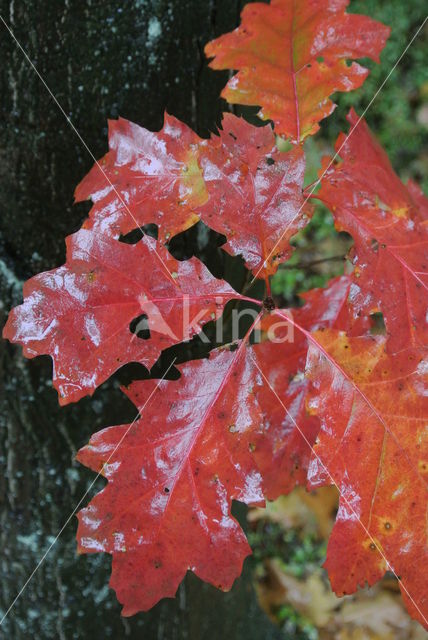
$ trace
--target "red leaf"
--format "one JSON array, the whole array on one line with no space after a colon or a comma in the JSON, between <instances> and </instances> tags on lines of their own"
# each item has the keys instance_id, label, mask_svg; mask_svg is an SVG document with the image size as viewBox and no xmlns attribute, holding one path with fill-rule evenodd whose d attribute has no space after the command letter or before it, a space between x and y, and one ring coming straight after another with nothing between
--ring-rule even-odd
<instances>
[{"instance_id":1,"label":"red leaf","mask_svg":"<svg viewBox=\"0 0 428 640\"><path fill-rule=\"evenodd\" d=\"M214 58L209 65L215 69L234 69L240 71L228 83L221 95L230 103L261 106L260 117L265 120L272 119L277 133L299 142L319 129L319 121L331 114L335 107L329 96L336 91L349 91L362 85L369 71L354 62L349 67L346 60L364 57L369 57L377 61L391 29L363 15L349 15L344 12L349 0L305 0L297 3L293 0L272 0L270 4L252 3L243 7L241 27L209 43L205 48L206 56Z\"/></svg>"},{"instance_id":2,"label":"red leaf","mask_svg":"<svg viewBox=\"0 0 428 640\"><path fill-rule=\"evenodd\" d=\"M305 373L308 346L306 336L298 327L310 332L319 328L334 327L346 330L349 320L346 305L351 280L344 275L331 281L327 289L315 289L302 295L306 304L300 309L293 309L285 313L287 317L279 317L276 312L265 318L263 328L266 332L275 330L272 336L268 334L265 342L254 349L254 356L261 372L266 376L265 384L258 389L257 396L259 405L263 414L262 426L255 441L255 455L259 469L262 473L266 497L271 500L292 490L296 484L305 484L308 466L311 455L310 445L314 443L319 427L318 421L306 413L308 383ZM279 342L284 336L288 337L292 342ZM295 327L295 331L286 318L292 318ZM272 390L281 398L282 404L277 399Z\"/></svg>"},{"instance_id":3,"label":"red leaf","mask_svg":"<svg viewBox=\"0 0 428 640\"><path fill-rule=\"evenodd\" d=\"M227 590L241 571L243 560L250 551L242 531L230 513L231 500L235 499L251 504L261 504L264 493L272 497L304 480L312 443L317 431L315 418L305 417L304 392L307 384L303 375L307 347L301 337L294 342L273 343L267 339L253 346L248 345L249 332L236 351L222 349L212 353L210 359L180 366L182 377L178 382L135 382L127 393L139 409L141 418L132 425L113 427L100 432L78 454L79 461L108 478L108 484L79 515L79 550L86 552L106 551L114 555L111 584L124 606L123 615L150 608L162 597L173 596L187 570L193 570L200 578ZM307 306L296 312L296 318L310 329L320 322L313 314L321 312L323 326L334 324L340 319L349 286L347 277L334 280L329 290L317 290L307 296ZM277 411L277 400L260 375L260 366L270 365L269 376L279 383L279 388L290 408L290 415L302 420L303 437L283 411ZM273 315L259 316L254 325L266 332L271 331L269 338L283 339L291 326Z\"/></svg>"},{"instance_id":4,"label":"red leaf","mask_svg":"<svg viewBox=\"0 0 428 640\"><path fill-rule=\"evenodd\" d=\"M233 254L242 254L248 268L262 278L275 272L279 263L289 259L291 252L290 239L301 228L307 224L308 214L303 209L304 202L302 192L305 164L303 151L297 147L286 153L279 152L275 143L275 137L270 127L255 127L230 114L225 114L219 135L201 145L200 161L209 199L201 210L201 216L208 226L225 235L228 241L224 248Z\"/></svg>"},{"instance_id":5,"label":"red leaf","mask_svg":"<svg viewBox=\"0 0 428 640\"><path fill-rule=\"evenodd\" d=\"M328 547L326 566L334 591L340 595L352 593L367 582L371 585L381 578L388 568L400 577L400 586L411 614L428 628L427 577L422 569L428 560L426 520L428 466L427 426L428 422L428 362L410 348L393 357L385 353L385 338L349 338L342 332L328 330L314 334L308 358L308 367L313 387L313 396L309 406L321 420L321 429L308 475L310 487L336 483L341 493L340 507Z\"/></svg>"},{"instance_id":6,"label":"red leaf","mask_svg":"<svg viewBox=\"0 0 428 640\"><path fill-rule=\"evenodd\" d=\"M76 190L76 200L93 199L94 205L90 212L90 219L84 226L116 237L148 223L156 223L159 228L159 237L163 241L186 229L202 218L207 224L227 237L228 242L225 248L232 254L242 254L248 266L261 276L275 273L278 263L287 259L291 252L289 240L307 221L309 209L304 212L302 190L305 166L303 152L297 148L287 153L280 153L276 148L275 137L270 127L255 127L230 114L225 114L220 135L203 141L182 123L167 115L162 132L153 133L125 120L110 121L109 132L110 151L89 173Z\"/></svg>"},{"instance_id":7,"label":"red leaf","mask_svg":"<svg viewBox=\"0 0 428 640\"><path fill-rule=\"evenodd\" d=\"M196 361L181 367L182 377L178 382L161 382L152 402L144 408L145 402L156 387L155 381L133 384L129 393L143 417L135 423L124 438L129 426L113 427L93 436L88 446L80 451L78 460L98 472L123 437L122 445L110 458L102 472L110 482L80 514L78 535L80 550L88 552L105 551L113 555L111 585L124 605L123 616L151 608L161 597L172 597L188 569L203 579L227 591L242 569L242 564L250 549L238 524L230 514L231 499L239 499L247 503L262 504L261 479L251 455L250 442L253 430L252 419L255 397L245 393L252 373L242 351L231 352L227 350L216 353L209 361ZM238 415L244 410L247 417L246 424Z\"/></svg>"},{"instance_id":8,"label":"red leaf","mask_svg":"<svg viewBox=\"0 0 428 640\"><path fill-rule=\"evenodd\" d=\"M206 201L207 196L197 159L197 151L200 138L183 123L166 113L164 127L160 132L154 133L122 118L109 121L109 152L96 164L75 190L76 201L90 199L95 203L90 212L91 219L103 228L110 228L118 236L149 223L156 223L159 227L159 237L163 241L193 225L199 218L195 210Z\"/></svg>"},{"instance_id":9,"label":"red leaf","mask_svg":"<svg viewBox=\"0 0 428 640\"><path fill-rule=\"evenodd\" d=\"M394 352L410 345L428 346L428 230L426 222L426 199L411 185L410 192L395 174L384 151L372 136L366 123L362 120L347 138L341 133L335 145L344 161L329 169L322 180L322 188L316 196L331 208L338 229L348 231L354 238L353 260L355 267L351 301L357 332L360 317L381 310L389 334L388 349ZM352 110L347 119L354 126L359 118Z\"/></svg>"},{"instance_id":10,"label":"red leaf","mask_svg":"<svg viewBox=\"0 0 428 640\"><path fill-rule=\"evenodd\" d=\"M54 362L53 377L54 386L59 392L60 404L67 404L91 393L123 364L135 361L151 367L159 356L162 349L191 337L200 330L200 324L219 317L227 300L240 296L226 283L213 277L197 259L179 263L161 246L147 236L136 245L127 245L88 230L82 230L67 238L67 262L63 267L35 276L24 285L24 303L11 311L3 333L5 338L23 345L25 356L30 358L42 354L50 354ZM130 323L141 315L147 315L151 337L147 340L139 339L130 329Z\"/></svg>"},{"instance_id":11,"label":"red leaf","mask_svg":"<svg viewBox=\"0 0 428 640\"><path fill-rule=\"evenodd\" d=\"M428 198L424 194L420 186L413 180L409 180L407 184L407 189L412 197L414 202L418 209L419 218L422 223L428 224Z\"/></svg>"}]
</instances>

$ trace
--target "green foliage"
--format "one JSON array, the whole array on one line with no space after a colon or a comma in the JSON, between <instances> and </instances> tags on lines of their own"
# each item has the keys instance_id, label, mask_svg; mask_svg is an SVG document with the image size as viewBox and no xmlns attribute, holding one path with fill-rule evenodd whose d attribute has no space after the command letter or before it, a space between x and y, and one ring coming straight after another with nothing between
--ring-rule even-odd
<instances>
[{"instance_id":1,"label":"green foliage","mask_svg":"<svg viewBox=\"0 0 428 640\"><path fill-rule=\"evenodd\" d=\"M318 631L312 624L291 607L287 605L282 605L277 612L277 618L286 639L292 637L296 640L318 640Z\"/></svg>"},{"instance_id":2,"label":"green foliage","mask_svg":"<svg viewBox=\"0 0 428 640\"><path fill-rule=\"evenodd\" d=\"M326 547L325 542L319 540L314 536L302 533L294 529L285 530L280 524L271 522L267 520L262 520L257 523L256 528L248 533L248 539L252 548L255 561L260 562L270 558L279 558L286 572L297 578L302 578L309 574L316 566L320 566L325 557Z\"/></svg>"},{"instance_id":3,"label":"green foliage","mask_svg":"<svg viewBox=\"0 0 428 640\"><path fill-rule=\"evenodd\" d=\"M295 640L318 640L319 636L317 629L307 620L300 614L294 610L290 605L282 605L277 612L277 620L283 632L285 638L292 638Z\"/></svg>"}]
</instances>

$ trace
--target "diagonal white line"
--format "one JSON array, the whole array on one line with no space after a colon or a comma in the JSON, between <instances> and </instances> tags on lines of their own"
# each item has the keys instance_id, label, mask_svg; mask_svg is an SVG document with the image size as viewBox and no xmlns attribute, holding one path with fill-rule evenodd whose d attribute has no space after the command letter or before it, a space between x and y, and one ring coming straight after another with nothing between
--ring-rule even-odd
<instances>
[{"instance_id":1,"label":"diagonal white line","mask_svg":"<svg viewBox=\"0 0 428 640\"><path fill-rule=\"evenodd\" d=\"M428 19L427 15L421 24L395 63L381 84L357 121L351 129L343 142L330 161L326 168L318 179L314 182L310 191L292 220L288 223L280 237L253 278L250 284L252 284L264 267L267 262L283 239L288 230L313 194L315 190L340 154L340 152L347 142L378 96L393 73L424 26Z\"/></svg>"},{"instance_id":2,"label":"diagonal white line","mask_svg":"<svg viewBox=\"0 0 428 640\"><path fill-rule=\"evenodd\" d=\"M331 482L337 489L341 498L346 504L360 524L367 536L378 551L385 562L388 568L393 574L408 597L428 627L428 621L416 603L401 579L398 576L389 562L379 545L370 533L359 517L352 505L340 489L332 474L318 455L304 433L300 428L295 420L260 367L253 355L250 355L254 363L265 382L269 387L285 411L319 463L320 463L327 474Z\"/></svg>"},{"instance_id":3,"label":"diagonal white line","mask_svg":"<svg viewBox=\"0 0 428 640\"><path fill-rule=\"evenodd\" d=\"M2 16L0 14L0 19L19 48L27 61L42 83L74 132L77 136L97 166L104 176L106 180L112 188L126 211L139 229L143 232L140 226L124 200L100 164L97 160L85 141L55 96L38 70L17 38ZM162 264L172 281L176 284L176 282L173 277L165 262L154 247L156 256Z\"/></svg>"},{"instance_id":4,"label":"diagonal white line","mask_svg":"<svg viewBox=\"0 0 428 640\"><path fill-rule=\"evenodd\" d=\"M138 414L130 424L114 449L108 457L103 466L76 505L55 537L18 593L4 614L0 621L0 627L8 615L19 599L34 576L41 566L67 526L83 502L102 473L103 470L124 441L130 430L140 416L142 412L158 389L160 385L176 361L175 357L145 402Z\"/></svg>"}]
</instances>

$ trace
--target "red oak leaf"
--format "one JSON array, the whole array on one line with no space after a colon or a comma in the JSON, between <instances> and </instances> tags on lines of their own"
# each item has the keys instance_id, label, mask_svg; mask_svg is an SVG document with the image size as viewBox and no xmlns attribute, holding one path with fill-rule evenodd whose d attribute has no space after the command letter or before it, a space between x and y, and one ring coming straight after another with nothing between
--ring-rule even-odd
<instances>
[{"instance_id":1,"label":"red oak leaf","mask_svg":"<svg viewBox=\"0 0 428 640\"><path fill-rule=\"evenodd\" d=\"M411 196L418 209L418 211L421 222L428 224L428 198L424 194L420 186L413 180L409 180L407 184L407 189Z\"/></svg>"},{"instance_id":2,"label":"red oak leaf","mask_svg":"<svg viewBox=\"0 0 428 640\"><path fill-rule=\"evenodd\" d=\"M353 237L355 244L352 253L354 266L354 284L350 296L357 332L362 315L379 311L383 313L387 330L389 334L388 349L392 352L410 346L428 346L428 228L426 222L426 200L415 186L407 188L395 174L385 153L373 137L366 123L362 120L347 138L342 133L338 138L336 148L343 160L328 169L322 180L322 188L315 197L320 199L331 209L337 229L348 231ZM352 110L347 118L352 126L356 125L359 117Z\"/></svg>"},{"instance_id":3,"label":"red oak leaf","mask_svg":"<svg viewBox=\"0 0 428 640\"><path fill-rule=\"evenodd\" d=\"M306 411L308 381L305 374L308 347L306 334L300 330L313 331L319 328L334 327L346 330L350 321L346 303L351 282L350 277L342 276L331 281L327 289L315 289L302 295L306 303L302 308L274 313L265 318L261 327L266 335L262 344L255 347L253 353L260 375L265 376L265 383L257 391L258 403L263 416L256 440L254 454L263 478L265 495L270 501L292 490L296 484L305 485L311 449L319 428L318 420L314 420ZM279 396L283 404L274 395ZM279 317L277 313L286 314Z\"/></svg>"},{"instance_id":4,"label":"red oak leaf","mask_svg":"<svg viewBox=\"0 0 428 640\"><path fill-rule=\"evenodd\" d=\"M410 348L392 356L386 353L384 336L348 338L343 332L328 330L312 335L313 343L309 351L308 364L313 390L309 407L321 420L321 428L308 475L310 488L335 483L341 493L339 512L328 546L326 565L333 588L338 595L353 593L367 582L371 586L390 569L400 578L400 586L410 613L428 629L427 575L422 569L428 561L426 516L427 510L428 454L428 362Z\"/></svg>"},{"instance_id":5,"label":"red oak leaf","mask_svg":"<svg viewBox=\"0 0 428 640\"><path fill-rule=\"evenodd\" d=\"M344 13L349 0L272 0L270 4L252 3L244 7L241 24L239 28L212 41L205 48L206 56L214 58L209 65L215 69L232 69L240 71L228 83L221 96L231 103L262 106L259 117L273 120L277 133L299 142L319 129L319 121L331 114L335 107L329 96L336 91L350 91L362 85L369 71L354 61L349 67L346 60L369 57L378 62L380 54L389 35L389 28L363 15L351 15Z\"/></svg>"},{"instance_id":6,"label":"red oak leaf","mask_svg":"<svg viewBox=\"0 0 428 640\"><path fill-rule=\"evenodd\" d=\"M24 303L11 311L3 333L5 338L23 345L26 358L48 353L53 359L53 383L59 394L60 404L67 404L91 393L123 364L135 361L151 367L159 356L162 349L189 338L200 331L200 324L219 317L227 301L239 295L226 283L213 277L197 258L180 263L151 238L145 237L137 245L129 245L88 230L82 230L67 238L67 260L64 266L35 276L24 285ZM130 331L130 325L133 320L143 315L147 316L150 338L146 341Z\"/></svg>"},{"instance_id":7,"label":"red oak leaf","mask_svg":"<svg viewBox=\"0 0 428 640\"><path fill-rule=\"evenodd\" d=\"M154 133L122 118L109 121L109 152L91 170L74 191L76 201L91 199L94 204L90 212L90 218L104 229L108 228L118 236L149 223L156 223L159 227L159 238L163 241L193 225L199 219L195 209L206 201L207 196L197 160L197 150L200 139L188 126L166 113L164 127L160 132Z\"/></svg>"},{"instance_id":8,"label":"red oak leaf","mask_svg":"<svg viewBox=\"0 0 428 640\"><path fill-rule=\"evenodd\" d=\"M212 353L210 359L179 366L182 376L179 381L145 381L132 384L128 392L142 416L133 424L105 429L92 437L90 443L79 452L78 460L108 478L108 484L79 515L78 548L83 552L105 551L114 555L111 584L124 606L123 615L129 615L150 608L161 598L174 595L187 570L192 570L201 578L224 589L230 588L250 550L243 533L230 513L231 501L235 499L251 504L262 504L264 494L272 497L304 480L310 452L317 430L317 420L305 415L304 394L307 383L303 375L307 348L300 337L296 342L286 315L280 318L261 312L237 350L221 349ZM339 278L326 290L317 290L307 296L307 306L295 312L297 322L304 322L308 329L337 323L341 317L350 283L348 278ZM289 414L277 410L277 400L259 372L266 364L289 408ZM254 327L262 332L262 342L252 345L247 342ZM299 431L289 417L300 420Z\"/></svg>"},{"instance_id":9,"label":"red oak leaf","mask_svg":"<svg viewBox=\"0 0 428 640\"><path fill-rule=\"evenodd\" d=\"M305 165L303 152L298 146L286 153L279 152L275 144L275 137L270 127L255 127L230 114L225 114L219 136L213 136L210 141L202 142L200 149L200 163L209 197L208 201L200 210L202 219L211 227L226 236L227 244L223 247L232 254L242 254L248 267L258 276L265 277L274 273L279 263L289 259L291 252L290 239L301 228L307 224L308 214L303 209L304 202L302 193Z\"/></svg>"},{"instance_id":10,"label":"red oak leaf","mask_svg":"<svg viewBox=\"0 0 428 640\"><path fill-rule=\"evenodd\" d=\"M245 360L243 350L232 352L225 350L213 355L210 360L198 361L181 366L182 378L178 381L160 383L158 389L155 381L136 382L132 386L128 394L138 407L142 417L135 424L109 428L92 437L90 443L79 452L78 460L98 472L102 469L109 483L79 515L78 541L80 551L91 552L104 551L113 554L111 586L115 589L125 616L151 608L161 597L173 597L187 570L227 591L242 569L243 560L251 552L245 536L230 512L231 500L237 499L250 504L263 504L262 481L252 457L250 444L253 431L252 417L256 398L246 392L252 377L251 364ZM144 406L154 391L153 401ZM239 418L244 410L247 420Z\"/></svg>"}]
</instances>

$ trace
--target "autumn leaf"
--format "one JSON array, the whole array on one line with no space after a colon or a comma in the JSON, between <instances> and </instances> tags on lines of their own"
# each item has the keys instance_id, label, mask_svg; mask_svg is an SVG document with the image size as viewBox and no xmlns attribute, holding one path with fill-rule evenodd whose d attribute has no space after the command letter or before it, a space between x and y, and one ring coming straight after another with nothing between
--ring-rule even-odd
<instances>
[{"instance_id":1,"label":"autumn leaf","mask_svg":"<svg viewBox=\"0 0 428 640\"><path fill-rule=\"evenodd\" d=\"M197 150L200 139L187 125L165 113L164 127L160 132L154 133L122 118L109 121L109 151L91 170L75 190L75 198L77 202L89 199L94 203L90 213L91 220L104 230L108 229L118 236L150 223L158 224L159 230L159 239L164 241L193 225L199 218L196 209L207 200L207 195L197 159Z\"/></svg>"},{"instance_id":2,"label":"autumn leaf","mask_svg":"<svg viewBox=\"0 0 428 640\"><path fill-rule=\"evenodd\" d=\"M419 188L414 185L407 188L395 174L385 153L370 131L366 123L362 120L357 127L358 117L353 109L347 117L353 128L348 137L341 133L335 146L342 158L341 162L328 168L329 162L325 160L327 171L322 179L320 192L315 195L331 209L337 229L347 231L352 235L355 245L351 255L354 265L354 284L350 296L357 333L362 316L379 311L383 313L386 326L389 335L388 348L391 352L410 346L425 348L428 344L428 228L426 222L426 200Z\"/></svg>"},{"instance_id":3,"label":"autumn leaf","mask_svg":"<svg viewBox=\"0 0 428 640\"><path fill-rule=\"evenodd\" d=\"M241 26L230 33L221 36L207 45L205 49L206 55L212 59L210 66L215 69L231 69L239 71L228 83L221 95L231 104L256 105L262 107L259 116L265 120L273 120L276 133L298 142L318 131L320 120L331 114L336 105L328 98L336 91L350 91L361 86L368 74L367 70L355 62L348 66L348 60L369 57L377 62L390 32L389 28L363 15L350 15L345 12L349 0L306 0L298 2L294 0L272 0L270 4L250 3L243 8Z\"/></svg>"},{"instance_id":4,"label":"autumn leaf","mask_svg":"<svg viewBox=\"0 0 428 640\"><path fill-rule=\"evenodd\" d=\"M428 361L410 347L393 356L386 353L384 336L348 338L343 332L327 329L313 334L308 357L308 370L313 388L309 404L310 410L321 419L321 428L308 474L310 488L335 483L341 494L338 514L328 545L326 565L333 589L339 595L352 593L365 584L373 585L390 569L400 578L400 587L409 612L424 625L428 627L427 580L423 567L428 559L426 519L428 466L428 397L426 392L428 381Z\"/></svg>"},{"instance_id":5,"label":"autumn leaf","mask_svg":"<svg viewBox=\"0 0 428 640\"><path fill-rule=\"evenodd\" d=\"M277 270L278 264L288 259L291 253L290 238L308 223L308 208L303 209L304 201L302 193L305 165L303 152L299 147L283 154L278 151L271 127L255 127L230 114L225 114L219 134L200 145L200 164L209 198L200 210L203 221L209 226L226 236L227 244L223 247L233 255L242 254L247 267L260 277L269 276Z\"/></svg>"},{"instance_id":6,"label":"autumn leaf","mask_svg":"<svg viewBox=\"0 0 428 640\"><path fill-rule=\"evenodd\" d=\"M226 283L213 277L201 262L195 259L184 262L176 261L164 248L148 236L134 246L101 235L96 231L82 230L67 238L67 260L64 266L36 276L24 284L24 303L11 311L2 335L8 340L22 344L26 358L48 353L53 359L53 383L59 394L60 404L66 404L90 394L122 365L136 361L150 368L158 358L162 349L198 334L202 324L220 316L227 301L239 295ZM131 321L146 317L150 338L144 340L131 331Z\"/></svg>"},{"instance_id":7,"label":"autumn leaf","mask_svg":"<svg viewBox=\"0 0 428 640\"><path fill-rule=\"evenodd\" d=\"M135 382L128 393L143 415L130 429L128 425L106 429L92 437L89 445L80 451L78 460L96 471L102 470L109 483L80 514L78 537L80 550L87 552L106 551L113 555L111 586L115 589L125 616L151 608L161 597L172 597L188 569L203 579L227 591L241 572L243 561L250 552L245 536L230 512L231 500L236 499L253 504L263 504L261 478L252 459L251 448L253 397L247 394L249 372L245 365L240 368L243 352L224 350L207 360L193 362L181 367L182 376L179 381L160 383L152 402L144 407L157 382ZM246 422L238 417L244 407ZM125 433L122 444L115 450Z\"/></svg>"},{"instance_id":8,"label":"autumn leaf","mask_svg":"<svg viewBox=\"0 0 428 640\"><path fill-rule=\"evenodd\" d=\"M106 551L114 556L111 583L124 607L123 616L148 609L163 597L173 596L188 569L203 579L227 591L241 571L243 561L250 551L244 535L230 512L232 499L258 505L263 504L264 494L273 497L305 481L310 449L318 430L317 420L305 414L304 393L307 383L303 374L307 348L302 340L288 341L289 323L261 311L237 349L222 348L212 352L210 359L180 365L181 377L178 381L146 381L133 383L127 393L138 409L141 417L134 424L108 428L96 434L78 454L79 461L107 477L108 484L80 514L78 536L80 552ZM307 295L307 307L296 311L297 322L306 322L308 331L320 325L314 311L324 314L323 326L333 325L341 316L349 286L349 279L339 278L326 290L320 289ZM278 410L276 399L260 374L261 363L272 365L269 374L279 387L290 407L289 416ZM261 333L259 344L249 345L253 329ZM290 416L301 423L298 431Z\"/></svg>"},{"instance_id":9,"label":"autumn leaf","mask_svg":"<svg viewBox=\"0 0 428 640\"><path fill-rule=\"evenodd\" d=\"M159 231L159 240L163 242L190 227L200 219L227 238L225 249L234 255L242 254L248 267L261 276L273 275L279 263L291 256L290 238L307 223L310 207L305 207L302 192L305 165L303 151L297 148L287 153L279 153L271 127L256 127L230 114L225 114L220 132L203 141L180 121L166 115L164 128L159 133L152 133L128 121L121 119L109 122L109 138L110 150L102 160L96 164L76 189L76 201L91 198L94 203L84 227L105 235L118 237L146 224L157 224Z\"/></svg>"},{"instance_id":10,"label":"autumn leaf","mask_svg":"<svg viewBox=\"0 0 428 640\"><path fill-rule=\"evenodd\" d=\"M349 320L346 304L351 281L346 275L332 280L326 289L316 289L301 295L306 304L300 309L278 310L264 318L260 326L264 337L263 343L254 347L253 356L258 375L265 376L264 384L257 390L258 403L262 414L261 428L257 433L255 453L263 478L266 497L271 500L290 492L296 484L305 485L312 445L318 432L319 424L306 410L308 383L305 372L308 349L307 332L326 327L347 328ZM280 404L275 394L282 399Z\"/></svg>"},{"instance_id":11,"label":"autumn leaf","mask_svg":"<svg viewBox=\"0 0 428 640\"><path fill-rule=\"evenodd\" d=\"M409 180L407 184L407 189L412 197L415 204L417 208L417 212L419 215L420 221L426 225L428 224L428 199L423 192L420 186L413 180Z\"/></svg>"}]
</instances>

